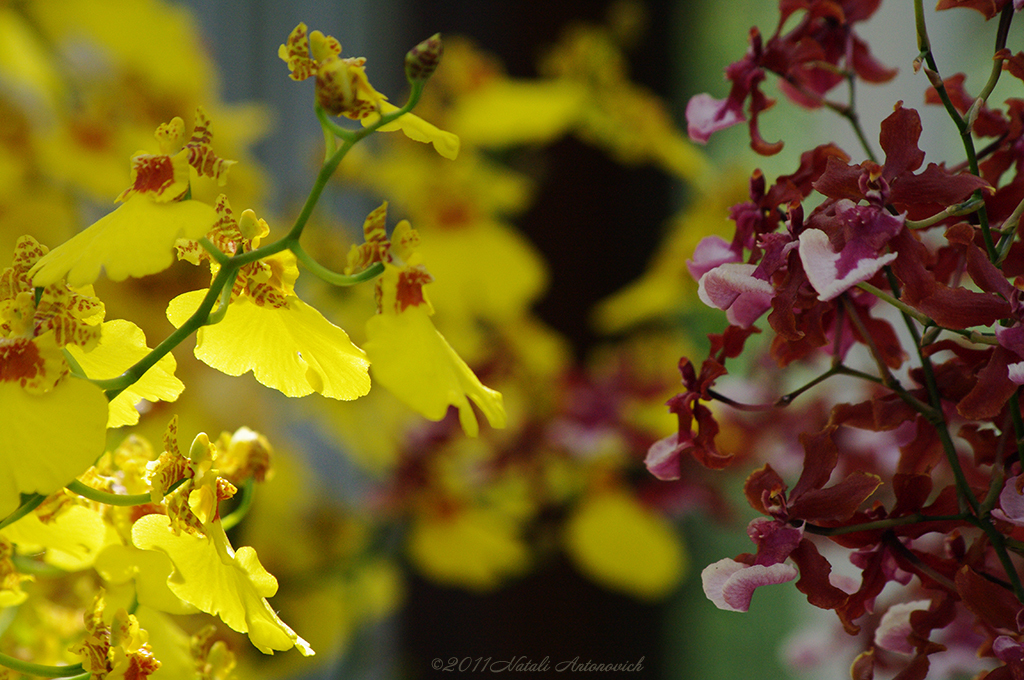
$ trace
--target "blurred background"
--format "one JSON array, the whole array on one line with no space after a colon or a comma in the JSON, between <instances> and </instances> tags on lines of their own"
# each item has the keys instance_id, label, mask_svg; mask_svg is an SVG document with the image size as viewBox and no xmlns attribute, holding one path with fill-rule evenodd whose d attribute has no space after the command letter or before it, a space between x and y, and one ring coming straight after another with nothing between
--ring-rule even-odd
<instances>
[{"instance_id":1,"label":"blurred background","mask_svg":"<svg viewBox=\"0 0 1024 680\"><path fill-rule=\"evenodd\" d=\"M267 434L277 451L275 478L258 490L253 510L231 536L235 545L252 545L282 586L271 604L319 653L308 661L290 653L265 658L233 638L243 677L334 678L427 678L486 662L548 665L552 677L559 662L636 663L642 670L601 677L748 678L826 677L817 662L849 665L849 659L819 659L834 621L809 609L792 587L762 589L746 615L716 610L702 594L699 573L705 564L752 549L743 531L752 514L739 493L747 467L717 474L693 468L678 482L658 482L641 464L649 446L676 427L663 402L679 388L678 358L706 356L706 334L724 329L724 316L701 307L684 263L702 235L728 233L727 208L746 199L749 174L758 166L769 176L795 170L799 152L833 138L856 157L855 137L832 120L782 103L763 120L764 138L793 140L776 158L756 158L740 125L698 149L685 138L684 105L698 91L725 97L724 67L744 55L749 26L774 31L776 7L762 0L649 2L380 0L378 1L1 2L7 27L18 16L57 53L81 92L71 120L146 128L204 104L225 157L241 160L226 188L236 212L253 206L279 236L301 207L323 156L323 137L312 111L312 84L291 82L277 50L298 22L339 38L345 56L365 56L370 82L398 105L407 93L402 63L408 48L441 31L447 52L416 113L462 138L460 157L451 162L393 133L377 135L347 157L310 225L307 250L338 271L369 210L389 200L389 228L404 218L422 232L437 326L485 382L505 395L510 427L467 440L453 415L436 424L418 417L381 389L354 403L330 403L317 395L291 401L252 380L217 375L191 358L191 341L174 352L188 388L178 403L153 405L136 430L157 442L171 413L179 413L185 431L219 432L247 425ZM54 243L101 213L127 177L127 158L142 133L103 147L124 168L103 185L99 171L43 169L45 192L60 187L59 211L30 175L17 176L47 207ZM909 7L884 7L862 32L881 62L902 69L897 82L858 93L858 108L869 131L924 80L913 80ZM168 333L161 305L175 293L205 284L194 270L132 282L127 293L111 293L107 315L136 319L152 340ZM300 279L301 295L361 343L362 323L373 311L372 286L342 292ZM13 179L4 193L4 251L35 212L16 205ZM955 141L937 112L924 111L925 129L940 131L921 143L930 154ZM37 106L8 72L0 92L27 111ZM953 30L941 16L931 28L934 43L968 51L975 43L941 39ZM62 148L66 160L91 148L81 135ZM724 435L740 447L745 435L739 426Z\"/></svg>"}]
</instances>

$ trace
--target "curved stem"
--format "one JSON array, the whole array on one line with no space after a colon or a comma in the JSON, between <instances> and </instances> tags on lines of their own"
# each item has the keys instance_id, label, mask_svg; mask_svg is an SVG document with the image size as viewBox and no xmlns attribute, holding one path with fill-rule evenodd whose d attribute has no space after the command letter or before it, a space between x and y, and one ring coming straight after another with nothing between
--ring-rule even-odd
<instances>
[{"instance_id":1,"label":"curved stem","mask_svg":"<svg viewBox=\"0 0 1024 680\"><path fill-rule=\"evenodd\" d=\"M13 512L0 522L0 529L5 528L30 513L42 503L47 497L42 494L34 494L28 498Z\"/></svg>"},{"instance_id":2,"label":"curved stem","mask_svg":"<svg viewBox=\"0 0 1024 680\"><path fill-rule=\"evenodd\" d=\"M67 489L83 497L108 505L124 507L140 505L153 502L150 494L116 494L99 490L89 486L76 479L66 485Z\"/></svg>"},{"instance_id":3,"label":"curved stem","mask_svg":"<svg viewBox=\"0 0 1024 680\"><path fill-rule=\"evenodd\" d=\"M240 489L241 493L238 505L226 516L221 519L222 526L225 531L230 530L242 521L248 512L252 504L254 495L254 481L252 477L248 477L242 485Z\"/></svg>"},{"instance_id":4,"label":"curved stem","mask_svg":"<svg viewBox=\"0 0 1024 680\"><path fill-rule=\"evenodd\" d=\"M18 672L39 677L54 678L69 678L82 675L84 670L81 664L62 666L46 666L23 661L0 652L0 665Z\"/></svg>"},{"instance_id":5,"label":"curved stem","mask_svg":"<svg viewBox=\"0 0 1024 680\"><path fill-rule=\"evenodd\" d=\"M970 174L979 175L979 168L971 130L971 122L960 115L949 96L939 74L939 70L930 46L924 17L923 0L914 0L916 26L920 50L929 70L929 78L936 90L948 114L955 125L962 140ZM993 239L985 206L983 205L977 210L978 222L989 259L993 262L998 261L998 253ZM983 194L977 189L971 196L980 200Z\"/></svg>"},{"instance_id":6,"label":"curved stem","mask_svg":"<svg viewBox=\"0 0 1024 680\"><path fill-rule=\"evenodd\" d=\"M304 250L299 242L295 242L290 245L290 249L309 271L326 282L338 286L350 286L372 280L384 272L384 264L377 262L359 273L349 275L335 272L321 265Z\"/></svg>"},{"instance_id":7,"label":"curved stem","mask_svg":"<svg viewBox=\"0 0 1024 680\"><path fill-rule=\"evenodd\" d=\"M940 516L926 515L922 513L916 513L895 518L879 520L853 525L833 527L822 527L808 523L804 523L804 529L813 534L825 536L835 536L868 531L889 529L893 527L931 522L969 521L970 515L962 514Z\"/></svg>"}]
</instances>

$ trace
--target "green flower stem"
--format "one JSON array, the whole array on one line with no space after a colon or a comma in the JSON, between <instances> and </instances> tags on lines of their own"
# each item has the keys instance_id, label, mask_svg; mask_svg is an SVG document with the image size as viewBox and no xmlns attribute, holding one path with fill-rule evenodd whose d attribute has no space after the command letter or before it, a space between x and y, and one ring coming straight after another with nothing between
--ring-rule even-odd
<instances>
[{"instance_id":1,"label":"green flower stem","mask_svg":"<svg viewBox=\"0 0 1024 680\"><path fill-rule=\"evenodd\" d=\"M34 494L29 497L12 513L0 522L0 530L12 524L31 512L45 500L46 496L42 494Z\"/></svg>"},{"instance_id":2,"label":"green flower stem","mask_svg":"<svg viewBox=\"0 0 1024 680\"><path fill-rule=\"evenodd\" d=\"M868 160L877 163L877 158L868 140L860 123L860 120L855 108L855 85L856 79L854 73L851 71L846 74L849 92L849 104L841 114L849 121L860 143L866 154Z\"/></svg>"},{"instance_id":3,"label":"green flower stem","mask_svg":"<svg viewBox=\"0 0 1024 680\"><path fill-rule=\"evenodd\" d=\"M22 574L27 574L44 578L57 578L66 575L68 572L62 569L35 559L29 556L15 553L11 556L11 560L18 572Z\"/></svg>"},{"instance_id":4,"label":"green flower stem","mask_svg":"<svg viewBox=\"0 0 1024 680\"><path fill-rule=\"evenodd\" d=\"M252 504L254 495L254 481L251 476L245 480L240 489L240 496L238 505L226 516L222 518L221 522L222 526L225 531L230 530L242 521L248 512Z\"/></svg>"},{"instance_id":5,"label":"green flower stem","mask_svg":"<svg viewBox=\"0 0 1024 680\"><path fill-rule=\"evenodd\" d=\"M862 339L867 345L878 368L883 385L890 389L906 403L931 421L942 418L942 412L933 405L926 404L909 393L892 374L876 344L873 337L867 330L849 299L844 295L842 299L847 312L846 316L851 320Z\"/></svg>"},{"instance_id":6,"label":"green flower stem","mask_svg":"<svg viewBox=\"0 0 1024 680\"><path fill-rule=\"evenodd\" d=\"M380 128L392 122L413 109L420 99L423 89L423 82L414 82L411 87L409 99L403 107L389 114L381 116L377 121L359 130L352 131L338 126L321 112L317 114L322 124L343 140L343 144L326 160L318 174L313 187L302 209L286 239L297 242L327 183L344 157L354 145Z\"/></svg>"},{"instance_id":7,"label":"green flower stem","mask_svg":"<svg viewBox=\"0 0 1024 680\"><path fill-rule=\"evenodd\" d=\"M914 0L915 17L920 55L935 78L929 76L948 114L957 128L963 143L970 173L979 176L979 166L971 132L971 122L960 115L953 104L939 75L939 70L933 54L927 34L922 0ZM993 262L998 262L998 252L993 239L985 206L983 204L977 211L978 220L989 259ZM971 195L976 199L982 199L981 190L977 190ZM999 30L1002 30L1002 19Z\"/></svg>"},{"instance_id":8,"label":"green flower stem","mask_svg":"<svg viewBox=\"0 0 1024 680\"><path fill-rule=\"evenodd\" d=\"M213 325L218 323L223 320L229 307L234 286L225 285L219 297L218 305L216 309L210 313L207 319L206 325Z\"/></svg>"},{"instance_id":9,"label":"green flower stem","mask_svg":"<svg viewBox=\"0 0 1024 680\"><path fill-rule=\"evenodd\" d=\"M1024 461L1024 418L1022 418L1018 391L1013 394L1010 399L1009 406L1010 415L1013 421L1017 452L1019 460Z\"/></svg>"},{"instance_id":10,"label":"green flower stem","mask_svg":"<svg viewBox=\"0 0 1024 680\"><path fill-rule=\"evenodd\" d=\"M83 675L83 668L81 664L62 666L47 666L28 662L0 653L0 665L18 672L39 677L54 678L69 678ZM88 678L90 674L83 676Z\"/></svg>"},{"instance_id":11,"label":"green flower stem","mask_svg":"<svg viewBox=\"0 0 1024 680\"><path fill-rule=\"evenodd\" d=\"M378 261L360 273L348 275L335 272L321 265L306 252L298 241L291 244L290 249L309 271L326 282L338 286L350 286L369 281L384 272L384 265Z\"/></svg>"},{"instance_id":12,"label":"green flower stem","mask_svg":"<svg viewBox=\"0 0 1024 680\"><path fill-rule=\"evenodd\" d=\"M857 287L864 291L868 292L898 309L904 314L912 318L923 326L928 326L935 325L934 321L917 310L903 302L893 295L886 292L866 282L857 283Z\"/></svg>"},{"instance_id":13,"label":"green flower stem","mask_svg":"<svg viewBox=\"0 0 1024 680\"><path fill-rule=\"evenodd\" d=\"M919 311L903 302L893 295L882 290L866 282L860 282L857 287L876 296L900 310L904 315L909 317L925 327L930 327L939 331L947 331L962 336L977 344L990 345L998 345L998 339L993 335L983 334L973 330L948 328L940 326L933 320Z\"/></svg>"},{"instance_id":14,"label":"green flower stem","mask_svg":"<svg viewBox=\"0 0 1024 680\"><path fill-rule=\"evenodd\" d=\"M988 493L982 501L979 509L983 516L987 516L996 505L1005 480L1005 463L1006 451L1012 420L1012 414L1008 414L1001 429L995 455L995 460L992 465Z\"/></svg>"},{"instance_id":15,"label":"green flower stem","mask_svg":"<svg viewBox=\"0 0 1024 680\"><path fill-rule=\"evenodd\" d=\"M1013 3L1008 3L1001 11L999 24L996 32L995 51L997 53L1006 47L1009 29L1012 21L1014 12ZM994 89L999 79L1003 69L1002 59L994 59L988 80L976 100L974 106L979 106L986 101Z\"/></svg>"},{"instance_id":16,"label":"green flower stem","mask_svg":"<svg viewBox=\"0 0 1024 680\"><path fill-rule=\"evenodd\" d=\"M228 264L220 269L196 312L175 331L166 337L160 344L121 375L114 379L92 381L105 390L108 399L112 400L125 389L136 382L149 369L193 332L207 323L209 315L214 303L219 297L221 292L228 281L233 281L239 265Z\"/></svg>"},{"instance_id":17,"label":"green flower stem","mask_svg":"<svg viewBox=\"0 0 1024 680\"><path fill-rule=\"evenodd\" d=\"M1002 234L998 245L997 264L1001 263L1009 253L1017 228L1024 213L1024 199L1015 208L1011 214L1004 222L1002 228Z\"/></svg>"},{"instance_id":18,"label":"green flower stem","mask_svg":"<svg viewBox=\"0 0 1024 680\"><path fill-rule=\"evenodd\" d=\"M123 507L141 505L153 502L150 494L116 494L99 490L91 487L76 479L65 486L68 490L90 500L96 501L107 505Z\"/></svg>"},{"instance_id":19,"label":"green flower stem","mask_svg":"<svg viewBox=\"0 0 1024 680\"><path fill-rule=\"evenodd\" d=\"M956 584L925 563L906 546L892 533L888 531L884 538L886 546L909 562L920 572L927 575L936 582L941 584L953 593L957 592Z\"/></svg>"},{"instance_id":20,"label":"green flower stem","mask_svg":"<svg viewBox=\"0 0 1024 680\"><path fill-rule=\"evenodd\" d=\"M970 515L962 513L960 514L939 516L914 513L915 514L852 525L833 527L824 527L806 523L803 528L809 533L826 536L836 536L867 531L883 530L901 526L931 522L970 521Z\"/></svg>"},{"instance_id":21,"label":"green flower stem","mask_svg":"<svg viewBox=\"0 0 1024 680\"><path fill-rule=\"evenodd\" d=\"M112 399L133 384L164 356L200 327L222 320L228 304L221 304L216 313L211 314L215 303L222 295L229 282L233 282L238 271L242 266L288 249L294 250L297 258L304 254L303 262L322 278L324 274L336 280L342 276L322 267L306 254L299 244L300 237L327 184L343 158L356 143L410 111L416 106L422 94L424 81L414 81L411 86L409 99L403 107L356 131L338 129L346 134L335 133L344 140L342 145L330 155L321 168L300 213L288 234L279 240L248 252L238 253L229 258L222 254L213 256L221 266L197 310L175 331L144 357L120 376L106 380L91 381L104 390L108 399ZM354 276L356 283L375 278L384 268L374 266ZM350 285L353 279L346 277L340 285ZM321 122L334 123L318 112ZM205 239L204 249L214 245Z\"/></svg>"},{"instance_id":22,"label":"green flower stem","mask_svg":"<svg viewBox=\"0 0 1024 680\"><path fill-rule=\"evenodd\" d=\"M222 266L226 265L229 261L230 257L222 251L205 236L203 236L198 241L203 248L209 253L212 258L218 262Z\"/></svg>"},{"instance_id":23,"label":"green flower stem","mask_svg":"<svg viewBox=\"0 0 1024 680\"><path fill-rule=\"evenodd\" d=\"M921 229L930 227L952 216L958 216L972 213L984 205L984 201L978 197L972 196L964 202L949 206L942 211L928 218L920 220L906 220L905 224L908 229L913 230Z\"/></svg>"}]
</instances>

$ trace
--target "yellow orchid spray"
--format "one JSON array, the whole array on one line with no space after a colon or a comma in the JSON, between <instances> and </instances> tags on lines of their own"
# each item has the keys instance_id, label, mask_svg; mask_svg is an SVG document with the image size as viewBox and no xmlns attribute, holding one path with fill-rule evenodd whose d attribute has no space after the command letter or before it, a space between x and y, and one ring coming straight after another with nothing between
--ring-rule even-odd
<instances>
[{"instance_id":1,"label":"yellow orchid spray","mask_svg":"<svg viewBox=\"0 0 1024 680\"><path fill-rule=\"evenodd\" d=\"M266 600L278 591L278 583L249 546L234 549L227 533L249 513L254 485L273 477L273 450L267 438L245 427L213 440L201 432L185 454L178 448L178 417L172 417L159 452L140 436L118 437L117 429L138 424L159 401L175 402L192 380L182 380L172 351L195 333L195 356L218 371L235 376L251 371L259 382L293 398L315 393L338 400L355 400L370 391L372 376L437 421L454 405L468 433L478 433L470 398L496 428L505 424L500 394L483 386L423 315L412 334L400 339L405 351L428 353L425 371L412 371L391 345L390 331L374 332L369 352L354 345L345 331L299 297L294 287L301 267L332 286L351 286L378 278L390 297L398 268L419 271L404 222L398 229L399 248L393 254L385 237L376 252L339 274L320 263L299 243L331 176L356 144L378 130L402 129L409 138L431 143L444 158L456 158L459 139L410 114L443 54L439 35L410 50L404 67L412 90L405 106L394 106L368 82L364 59L341 59L337 40L299 25L280 49L293 79L317 78L312 106L323 127L328 152L305 203L289 230L271 241L268 223L248 209L236 217L229 204L237 163L214 150L214 115L196 106L190 133L180 116L156 125L156 147L130 155L128 182L116 197L118 207L51 250L28 235L18 239L13 262L0 276L0 449L8 463L0 476L0 603L24 606L12 630L43 629L26 586L45 568L90 582L76 591L80 609L77 639L30 659L0 643L0 665L18 672L57 677L144 678L192 663L201 677L226 677L236 665L234 653L204 631L186 645L164 617L203 611L249 639L265 655L296 648L304 656L314 655L313 646L286 624ZM106 306L93 290L96 283L108 295L106 282L149 281L173 271L176 258L210 268L210 286L171 298L166 314L176 328L151 350L141 327L125 319L105 320ZM77 116L58 137L84 136L89 117ZM195 198L206 179L225 192L212 202ZM40 10L38 25L63 40L50 13ZM0 7L0 29L18 30L18 18ZM348 130L327 117L341 115L362 124ZM97 126L94 150L113 141ZM363 250L374 250L375 233ZM88 24L100 37L103 26Z\"/></svg>"}]
</instances>

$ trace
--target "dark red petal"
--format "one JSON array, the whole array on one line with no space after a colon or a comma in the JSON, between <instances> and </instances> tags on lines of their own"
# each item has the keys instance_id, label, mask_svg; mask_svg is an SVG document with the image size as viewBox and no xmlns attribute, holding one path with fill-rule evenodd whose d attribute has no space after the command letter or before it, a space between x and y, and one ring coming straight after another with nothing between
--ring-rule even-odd
<instances>
[{"instance_id":1,"label":"dark red petal","mask_svg":"<svg viewBox=\"0 0 1024 680\"><path fill-rule=\"evenodd\" d=\"M980 575L968 566L964 566L956 573L955 580L957 591L966 607L987 624L999 629L1016 632L1016 616L1020 606L1011 591L992 582Z\"/></svg>"},{"instance_id":2,"label":"dark red petal","mask_svg":"<svg viewBox=\"0 0 1024 680\"><path fill-rule=\"evenodd\" d=\"M879 140L886 157L882 176L891 184L894 178L915 170L923 163L925 154L917 146L923 129L917 110L902 108L902 102L898 102L893 113L882 121Z\"/></svg>"}]
</instances>

